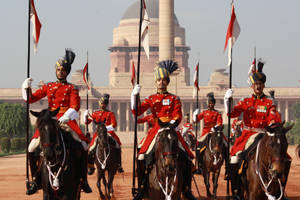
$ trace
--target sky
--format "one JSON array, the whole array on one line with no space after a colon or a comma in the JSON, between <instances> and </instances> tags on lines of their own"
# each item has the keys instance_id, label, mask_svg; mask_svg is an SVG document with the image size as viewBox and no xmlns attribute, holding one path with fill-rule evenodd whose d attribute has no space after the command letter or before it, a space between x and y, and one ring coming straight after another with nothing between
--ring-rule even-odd
<instances>
[{"instance_id":1,"label":"sky","mask_svg":"<svg viewBox=\"0 0 300 200\"><path fill-rule=\"evenodd\" d=\"M76 58L72 66L72 71L83 68L86 62L86 52L89 51L89 72L94 86L107 86L109 81L108 76L110 64L108 48L112 45L112 36L113 28L117 27L124 12L135 0L46 0L35 0L36 7L42 26L40 40L37 54L33 54L32 41L31 45L30 76L34 79L33 86L37 85L40 79L47 82L56 80L54 68L55 61L64 56L64 48L72 48L76 53ZM263 58L266 62L264 69L267 77L266 87L298 87L300 83L300 66L299 62L300 56L300 0L255 0L247 1L235 0L236 15L242 31L233 49L233 84L242 87L247 87L247 73L254 56L255 45L257 58ZM223 52L226 32L230 17L230 0L175 0L175 13L178 19L180 26L186 29L186 45L190 47L189 56L189 66L191 70L191 81L196 63L200 61L200 85L206 86L211 73L218 68L225 68L227 64L227 53ZM1 69L0 78L0 88L20 88L27 75L27 36L28 0L11 0L5 2L5 5L0 7L0 65Z\"/></svg>"}]
</instances>

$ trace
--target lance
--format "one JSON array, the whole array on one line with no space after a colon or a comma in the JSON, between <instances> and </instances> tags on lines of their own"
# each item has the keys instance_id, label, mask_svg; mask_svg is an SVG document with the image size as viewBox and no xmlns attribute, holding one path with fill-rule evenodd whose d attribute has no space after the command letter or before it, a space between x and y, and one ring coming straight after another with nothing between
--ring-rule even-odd
<instances>
[{"instance_id":1,"label":"lance","mask_svg":"<svg viewBox=\"0 0 300 200\"><path fill-rule=\"evenodd\" d=\"M196 95L196 109L199 109L199 61L196 67L196 82L197 86L196 90L197 88ZM195 135L196 139L195 152L196 157L195 160L195 164L197 168L199 167L198 164L197 160L198 161L197 145L198 137L198 123L196 118L196 126Z\"/></svg>"},{"instance_id":2,"label":"lance","mask_svg":"<svg viewBox=\"0 0 300 200\"><path fill-rule=\"evenodd\" d=\"M29 183L29 177L28 160L28 154L29 136L29 88L27 88L26 91L27 95L26 108L26 186L27 190L28 190L30 186ZM30 76L30 16L31 4L30 0L28 0L28 41L27 58L27 78L31 77Z\"/></svg>"},{"instance_id":3,"label":"lance","mask_svg":"<svg viewBox=\"0 0 300 200\"><path fill-rule=\"evenodd\" d=\"M88 110L89 106L88 101L89 103L89 99L88 90L89 90L88 81L89 74L88 69L89 68L88 63L88 50L87 53L87 62L86 77L87 88L86 97L86 110ZM90 138L90 132L89 134L88 124L86 124L86 137L89 138ZM88 120L88 116L86 116L86 123Z\"/></svg>"},{"instance_id":4,"label":"lance","mask_svg":"<svg viewBox=\"0 0 300 200\"><path fill-rule=\"evenodd\" d=\"M138 112L139 94L136 95L135 104L135 114L134 133L134 140L133 159L133 168L132 187L132 195L134 198L136 193L135 182L136 178L135 177L135 169L137 149L137 124ZM139 29L138 48L137 75L137 79L136 84L139 84L140 66L140 61L141 43L141 32L143 17L143 0L140 0L140 16Z\"/></svg>"}]
</instances>

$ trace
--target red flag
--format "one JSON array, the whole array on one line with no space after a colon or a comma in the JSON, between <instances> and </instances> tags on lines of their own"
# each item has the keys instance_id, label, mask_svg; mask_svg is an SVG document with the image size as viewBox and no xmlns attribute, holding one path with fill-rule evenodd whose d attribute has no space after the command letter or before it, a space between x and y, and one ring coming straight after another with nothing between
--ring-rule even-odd
<instances>
[{"instance_id":1,"label":"red flag","mask_svg":"<svg viewBox=\"0 0 300 200\"><path fill-rule=\"evenodd\" d=\"M135 70L134 61L132 61L132 72L131 81L133 87L135 84Z\"/></svg>"},{"instance_id":2,"label":"red flag","mask_svg":"<svg viewBox=\"0 0 300 200\"><path fill-rule=\"evenodd\" d=\"M37 14L34 4L34 0L30 0L31 4L30 14L30 18L33 25L33 33L32 31L33 36L34 48L34 52L38 51L37 50L37 46L39 41L40 33L41 26L42 26L37 15Z\"/></svg>"},{"instance_id":3,"label":"red flag","mask_svg":"<svg viewBox=\"0 0 300 200\"><path fill-rule=\"evenodd\" d=\"M88 76L87 72L88 68L88 64L87 62L83 70L83 80L85 83L88 89L90 89L87 81L88 80Z\"/></svg>"},{"instance_id":4,"label":"red flag","mask_svg":"<svg viewBox=\"0 0 300 200\"><path fill-rule=\"evenodd\" d=\"M236 18L234 7L233 3L232 6L232 8L231 17L227 31L225 43L224 51L226 50L228 43L229 40L229 45L228 54L229 62L228 66L231 62L231 51L232 47L237 39L240 33L240 27Z\"/></svg>"},{"instance_id":5,"label":"red flag","mask_svg":"<svg viewBox=\"0 0 300 200\"><path fill-rule=\"evenodd\" d=\"M198 80L199 74L199 63L197 63L196 68L194 74L194 86L193 97L197 96L196 95L196 92L199 91L199 78Z\"/></svg>"}]
</instances>

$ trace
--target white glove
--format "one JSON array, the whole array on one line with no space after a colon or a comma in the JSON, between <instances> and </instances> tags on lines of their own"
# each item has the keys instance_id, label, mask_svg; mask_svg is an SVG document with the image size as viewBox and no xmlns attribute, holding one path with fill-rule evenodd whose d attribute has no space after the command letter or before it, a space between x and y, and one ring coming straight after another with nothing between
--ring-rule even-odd
<instances>
[{"instance_id":1,"label":"white glove","mask_svg":"<svg viewBox=\"0 0 300 200\"><path fill-rule=\"evenodd\" d=\"M115 130L112 125L108 125L110 126L106 126L107 131L114 131Z\"/></svg>"},{"instance_id":2,"label":"white glove","mask_svg":"<svg viewBox=\"0 0 300 200\"><path fill-rule=\"evenodd\" d=\"M23 89L31 88L31 84L33 80L32 78L26 78L23 83L22 86Z\"/></svg>"},{"instance_id":3,"label":"white glove","mask_svg":"<svg viewBox=\"0 0 300 200\"><path fill-rule=\"evenodd\" d=\"M137 84L137 86L136 84L133 90L132 89L131 98L131 109L134 110L135 110L136 96L136 95L140 93L141 87L141 86Z\"/></svg>"},{"instance_id":4,"label":"white glove","mask_svg":"<svg viewBox=\"0 0 300 200\"><path fill-rule=\"evenodd\" d=\"M228 89L225 94L224 99L224 105L226 114L228 114L229 110L229 99L233 97L233 90L232 89Z\"/></svg>"},{"instance_id":5,"label":"white glove","mask_svg":"<svg viewBox=\"0 0 300 200\"><path fill-rule=\"evenodd\" d=\"M83 116L83 122L86 123L87 123L87 120L89 112L88 110L85 110Z\"/></svg>"},{"instance_id":6,"label":"white glove","mask_svg":"<svg viewBox=\"0 0 300 200\"><path fill-rule=\"evenodd\" d=\"M71 119L69 117L64 114L61 118L60 117L58 121L61 125L62 123L66 123Z\"/></svg>"},{"instance_id":7,"label":"white glove","mask_svg":"<svg viewBox=\"0 0 300 200\"><path fill-rule=\"evenodd\" d=\"M197 116L199 113L199 109L196 109L193 113L193 122L197 122Z\"/></svg>"},{"instance_id":8,"label":"white glove","mask_svg":"<svg viewBox=\"0 0 300 200\"><path fill-rule=\"evenodd\" d=\"M58 121L60 122L58 123L66 123L70 120L73 120L78 118L79 116L78 112L74 109L73 108L69 108L64 114Z\"/></svg>"},{"instance_id":9,"label":"white glove","mask_svg":"<svg viewBox=\"0 0 300 200\"><path fill-rule=\"evenodd\" d=\"M88 150L88 146L86 142L85 141L81 141L81 143L83 147L83 148L86 152Z\"/></svg>"},{"instance_id":10,"label":"white glove","mask_svg":"<svg viewBox=\"0 0 300 200\"><path fill-rule=\"evenodd\" d=\"M141 87L139 84L136 84L132 92L132 95L136 95L135 96L140 93Z\"/></svg>"},{"instance_id":11,"label":"white glove","mask_svg":"<svg viewBox=\"0 0 300 200\"><path fill-rule=\"evenodd\" d=\"M22 86L22 96L25 101L27 101L27 93L26 89L29 88L31 88L31 84L33 80L30 78L26 78L23 83Z\"/></svg>"}]
</instances>

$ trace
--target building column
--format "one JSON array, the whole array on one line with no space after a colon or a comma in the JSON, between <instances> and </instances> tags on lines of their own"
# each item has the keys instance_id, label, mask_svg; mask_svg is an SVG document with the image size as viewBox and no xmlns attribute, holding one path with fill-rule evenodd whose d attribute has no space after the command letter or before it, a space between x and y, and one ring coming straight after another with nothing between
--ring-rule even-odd
<instances>
[{"instance_id":1,"label":"building column","mask_svg":"<svg viewBox=\"0 0 300 200\"><path fill-rule=\"evenodd\" d=\"M288 107L289 109L288 105L288 102L286 99L285 106L285 121L289 121L289 114Z\"/></svg>"},{"instance_id":2,"label":"building column","mask_svg":"<svg viewBox=\"0 0 300 200\"><path fill-rule=\"evenodd\" d=\"M126 132L127 132L131 131L129 130L130 126L130 113L129 109L130 107L130 103L126 102Z\"/></svg>"},{"instance_id":3,"label":"building column","mask_svg":"<svg viewBox=\"0 0 300 200\"><path fill-rule=\"evenodd\" d=\"M277 111L280 112L281 112L281 102L282 101L278 100L277 105Z\"/></svg>"},{"instance_id":4,"label":"building column","mask_svg":"<svg viewBox=\"0 0 300 200\"><path fill-rule=\"evenodd\" d=\"M118 121L117 124L118 122L117 131L119 131L121 130L121 103L119 102L117 102L117 117L118 115L117 119Z\"/></svg>"},{"instance_id":5,"label":"building column","mask_svg":"<svg viewBox=\"0 0 300 200\"><path fill-rule=\"evenodd\" d=\"M190 111L190 118L192 122L193 118L193 110L194 112L193 107L193 102L188 103L191 105L189 105L190 109L189 113Z\"/></svg>"}]
</instances>

